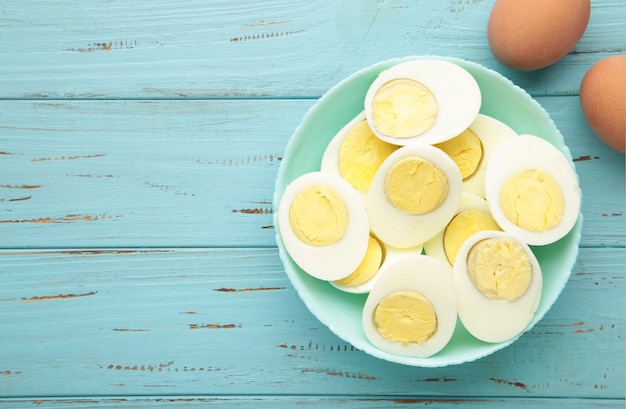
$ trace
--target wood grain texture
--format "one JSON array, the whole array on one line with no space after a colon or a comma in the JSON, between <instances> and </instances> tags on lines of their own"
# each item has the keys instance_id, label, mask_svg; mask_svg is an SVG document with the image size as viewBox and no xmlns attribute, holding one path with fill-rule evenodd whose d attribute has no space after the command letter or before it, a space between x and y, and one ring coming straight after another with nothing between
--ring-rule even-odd
<instances>
[{"instance_id":1,"label":"wood grain texture","mask_svg":"<svg viewBox=\"0 0 626 409\"><path fill-rule=\"evenodd\" d=\"M404 367L372 358L339 339L306 310L283 273L276 249L176 250L172 249L128 250L0 251L0 326L4 345L0 353L0 386L3 396L26 397L36 384L39 396L67 396L78 390L87 395L113 395L274 394L287 388L293 394L399 395L487 397L491 396L609 398L620 398L624 393L624 321L624 296L623 255L608 249L601 251L584 248L563 295L544 319L513 345L483 359L468 364L435 369ZM593 359L587 359L588 351L596 351ZM67 374L72 374L72 383L67 383Z\"/></svg>"},{"instance_id":2,"label":"wood grain texture","mask_svg":"<svg viewBox=\"0 0 626 409\"><path fill-rule=\"evenodd\" d=\"M367 398L357 398L349 396L322 398L307 396L284 396L270 397L262 396L166 396L150 398L134 397L84 397L72 400L63 398L26 400L22 399L0 400L0 405L16 409L33 407L40 408L69 409L79 407L87 409L93 408L116 409L143 409L153 407L176 409L187 408L202 408L212 405L227 408L290 408L302 406L309 408L330 408L387 409L391 407L412 408L426 408L445 409L463 407L481 408L488 409L505 407L515 409L534 408L545 405L550 407L574 409L579 408L623 408L623 401L610 399L595 400L583 399L520 399L512 400L491 398L479 399L466 399L450 398L446 399L402 397L394 398L375 397Z\"/></svg>"},{"instance_id":3,"label":"wood grain texture","mask_svg":"<svg viewBox=\"0 0 626 409\"><path fill-rule=\"evenodd\" d=\"M535 72L518 72L500 65L489 52L485 28L494 0L368 0L357 2L320 0L208 1L118 1L61 2L50 0L0 1L0 408L85 408L290 407L388 408L393 407L615 408L624 406L625 157L600 143L583 120L578 101L579 84L586 70L601 57L626 53L626 7L623 0L594 0L588 29L573 50L555 65ZM547 315L513 345L475 362L441 368L406 367L373 358L337 337L308 311L284 273L275 244L272 200L275 180L286 144L304 115L328 89L357 70L386 59L411 55L438 54L468 59L498 71L532 94L554 120L571 152L583 192L583 231L578 260L564 291Z\"/></svg>"},{"instance_id":4,"label":"wood grain texture","mask_svg":"<svg viewBox=\"0 0 626 409\"><path fill-rule=\"evenodd\" d=\"M94 247L247 246L274 246L272 199L276 175L286 143L302 117L315 100L275 100L181 101L0 101L0 145L5 153L0 158L0 248ZM624 158L598 142L582 118L576 97L539 97L538 101L545 107L563 134L576 164L583 193L584 227L582 245L624 246Z\"/></svg>"},{"instance_id":5,"label":"wood grain texture","mask_svg":"<svg viewBox=\"0 0 626 409\"><path fill-rule=\"evenodd\" d=\"M425 1L369 0L357 3L316 0L268 0L263 2L191 1L181 3L100 1L70 7L56 1L4 1L0 13L0 53L7 56L0 66L0 98L213 98L227 97L320 96L331 86L354 71L384 59L408 55L438 54L470 59L501 72L534 95L576 94L584 72L597 58L626 51L626 38L623 27L626 11L621 0L594 1L592 15L584 37L562 61L538 73L522 73L507 69L493 60L487 44L485 28L493 1L445 0L433 3Z\"/></svg>"}]
</instances>

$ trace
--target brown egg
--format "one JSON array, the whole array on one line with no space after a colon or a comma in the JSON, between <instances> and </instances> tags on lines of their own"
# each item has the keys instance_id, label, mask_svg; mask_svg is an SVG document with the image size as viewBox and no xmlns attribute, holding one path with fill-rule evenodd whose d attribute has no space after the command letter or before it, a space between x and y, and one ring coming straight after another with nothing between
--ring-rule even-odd
<instances>
[{"instance_id":1,"label":"brown egg","mask_svg":"<svg viewBox=\"0 0 626 409\"><path fill-rule=\"evenodd\" d=\"M597 136L610 147L623 153L625 152L626 129L626 55L617 55L604 58L596 62L587 72L582 80L580 90L580 103L583 114L590 127Z\"/></svg>"},{"instance_id":2,"label":"brown egg","mask_svg":"<svg viewBox=\"0 0 626 409\"><path fill-rule=\"evenodd\" d=\"M526 71L539 69L555 63L570 51L582 36L587 26L590 15L590 0L496 0L490 14L487 31L489 45L495 58L503 64L513 69Z\"/></svg>"}]
</instances>

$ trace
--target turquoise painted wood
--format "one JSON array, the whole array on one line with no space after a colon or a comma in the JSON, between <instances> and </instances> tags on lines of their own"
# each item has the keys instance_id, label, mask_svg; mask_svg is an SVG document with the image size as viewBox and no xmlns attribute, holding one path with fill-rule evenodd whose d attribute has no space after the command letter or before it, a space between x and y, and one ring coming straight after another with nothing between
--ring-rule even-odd
<instances>
[{"instance_id":1,"label":"turquoise painted wood","mask_svg":"<svg viewBox=\"0 0 626 409\"><path fill-rule=\"evenodd\" d=\"M620 0L592 0L592 15L586 33L571 53L548 69L524 73L504 68L489 53L485 28L493 0L244 1L106 1L74 2L5 0L0 2L0 407L89 408L203 407L211 404L226 407L316 407L371 408L408 407L615 408L624 406L624 283L625 225L624 156L599 143L583 120L578 103L579 83L588 67L603 56L626 53L626 5ZM272 189L286 144L304 114L328 88L358 69L385 59L413 54L444 54L472 60L504 74L534 96L555 121L571 151L583 191L583 232L578 260L563 293L543 320L508 348L469 364L431 369L402 366L373 358L345 343L317 321L300 300L283 271L274 240Z\"/></svg>"},{"instance_id":2,"label":"turquoise painted wood","mask_svg":"<svg viewBox=\"0 0 626 409\"><path fill-rule=\"evenodd\" d=\"M83 247L274 246L271 203L274 182L284 147L301 118L314 100L270 100L188 101L0 101L0 113L3 119L0 171L7 179L0 183L0 233L0 248L54 247ZM538 97L563 134L572 153L583 186L585 222L582 245L624 246L624 156L599 143L582 118L576 97Z\"/></svg>"}]
</instances>

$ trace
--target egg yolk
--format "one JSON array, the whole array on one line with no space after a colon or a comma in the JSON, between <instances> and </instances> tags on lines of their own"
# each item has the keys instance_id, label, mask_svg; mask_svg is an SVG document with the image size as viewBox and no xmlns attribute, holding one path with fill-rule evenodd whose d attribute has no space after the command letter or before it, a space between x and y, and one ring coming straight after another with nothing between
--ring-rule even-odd
<instances>
[{"instance_id":1,"label":"egg yolk","mask_svg":"<svg viewBox=\"0 0 626 409\"><path fill-rule=\"evenodd\" d=\"M384 258L383 246L374 238L370 236L369 239L367 249L364 258L355 271L348 276L340 280L335 281L337 284L347 286L358 286L367 282L376 274L380 267Z\"/></svg>"},{"instance_id":2,"label":"egg yolk","mask_svg":"<svg viewBox=\"0 0 626 409\"><path fill-rule=\"evenodd\" d=\"M445 254L450 264L454 264L457 254L462 244L472 235L478 232L486 230L500 230L500 228L488 211L481 209L468 209L456 214L446 227L443 238Z\"/></svg>"},{"instance_id":3,"label":"egg yolk","mask_svg":"<svg viewBox=\"0 0 626 409\"><path fill-rule=\"evenodd\" d=\"M341 144L339 152L339 168L341 176L352 185L355 189L363 191L368 190L376 172L381 164L397 147L382 140L374 135L367 121L362 121L352 128L346 135Z\"/></svg>"},{"instance_id":4,"label":"egg yolk","mask_svg":"<svg viewBox=\"0 0 626 409\"><path fill-rule=\"evenodd\" d=\"M381 133L388 136L398 138L408 138L420 135L430 129L435 123L438 113L438 106L436 98L428 88L419 82L408 79L394 79L382 85L375 94L372 101L372 114L373 126Z\"/></svg>"},{"instance_id":5,"label":"egg yolk","mask_svg":"<svg viewBox=\"0 0 626 409\"><path fill-rule=\"evenodd\" d=\"M501 207L505 216L513 223L523 229L533 232L542 232L552 229L560 223L564 213L564 197L559 185L551 175L544 171L533 169L527 169L510 176L503 184L499 198Z\"/></svg>"},{"instance_id":6,"label":"egg yolk","mask_svg":"<svg viewBox=\"0 0 626 409\"><path fill-rule=\"evenodd\" d=\"M529 259L521 244L510 238L495 238L483 240L474 245L467 255L467 272L472 283L481 294L490 299L514 301L523 295L529 287L532 277L532 267Z\"/></svg>"},{"instance_id":7,"label":"egg yolk","mask_svg":"<svg viewBox=\"0 0 626 409\"><path fill-rule=\"evenodd\" d=\"M430 213L439 207L446 199L449 187L447 178L441 169L431 162L419 157L407 157L400 160L392 166L385 178L384 185L386 196L392 205L402 212L413 215L420 215Z\"/></svg>"},{"instance_id":8,"label":"egg yolk","mask_svg":"<svg viewBox=\"0 0 626 409\"><path fill-rule=\"evenodd\" d=\"M481 161L483 154L483 147L480 139L472 130L468 128L460 134L453 138L438 144L434 145L449 155L454 161L461 171L462 179L466 179L475 173Z\"/></svg>"},{"instance_id":9,"label":"egg yolk","mask_svg":"<svg viewBox=\"0 0 626 409\"><path fill-rule=\"evenodd\" d=\"M289 223L296 237L304 243L316 247L323 247L331 245L339 241L345 234L348 223L348 212L344 201L336 191L326 185L310 185L296 194L289 208Z\"/></svg>"},{"instance_id":10,"label":"egg yolk","mask_svg":"<svg viewBox=\"0 0 626 409\"><path fill-rule=\"evenodd\" d=\"M374 322L377 330L381 336L391 342L405 344L425 344L433 335L437 329L437 316L434 308L431 302L425 297L418 293L410 291L400 291L385 296L376 307L374 311Z\"/></svg>"}]
</instances>

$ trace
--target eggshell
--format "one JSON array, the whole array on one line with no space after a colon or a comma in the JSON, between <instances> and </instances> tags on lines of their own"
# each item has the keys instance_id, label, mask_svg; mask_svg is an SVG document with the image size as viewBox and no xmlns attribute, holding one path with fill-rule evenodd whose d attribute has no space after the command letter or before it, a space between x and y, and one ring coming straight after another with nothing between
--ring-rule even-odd
<instances>
[{"instance_id":1,"label":"eggshell","mask_svg":"<svg viewBox=\"0 0 626 409\"><path fill-rule=\"evenodd\" d=\"M587 72L583 78L580 89L580 103L583 114L592 131L605 143L612 148L620 152L625 153L626 125L626 55L617 55L604 58L596 62Z\"/></svg>"},{"instance_id":2,"label":"eggshell","mask_svg":"<svg viewBox=\"0 0 626 409\"><path fill-rule=\"evenodd\" d=\"M503 64L511 68L524 71L535 70L553 64L567 54L581 38L587 26L590 15L590 0L496 0L490 14L487 31L489 45L495 58Z\"/></svg>"}]
</instances>

